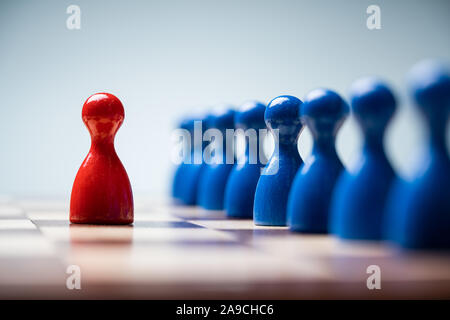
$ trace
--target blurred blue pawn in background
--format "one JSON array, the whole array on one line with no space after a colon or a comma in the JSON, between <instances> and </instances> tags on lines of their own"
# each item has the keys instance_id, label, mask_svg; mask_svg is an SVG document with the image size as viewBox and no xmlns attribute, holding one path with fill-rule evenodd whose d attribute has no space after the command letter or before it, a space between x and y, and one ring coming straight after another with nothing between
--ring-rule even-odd
<instances>
[{"instance_id":1,"label":"blurred blue pawn in background","mask_svg":"<svg viewBox=\"0 0 450 320\"><path fill-rule=\"evenodd\" d=\"M197 201L197 193L199 180L202 172L206 165L205 164L202 157L204 148L206 144L202 141L195 141L194 136L195 124L197 123L203 127L206 122L207 116L201 117L192 118L187 124L187 130L190 132L191 136L190 163L184 166L187 168L184 170L180 184L179 199L182 204L187 205L195 205Z\"/></svg>"},{"instance_id":2,"label":"blurred blue pawn in background","mask_svg":"<svg viewBox=\"0 0 450 320\"><path fill-rule=\"evenodd\" d=\"M254 195L265 159L260 159L260 154L264 150L260 150L260 141L265 137L260 137L260 129L266 128L264 117L266 106L258 101L252 101L244 104L235 115L235 128L244 130L245 134L245 152L241 159L235 164L228 180L225 193L225 208L227 216L235 218L253 218L253 213Z\"/></svg>"},{"instance_id":3,"label":"blurred blue pawn in background","mask_svg":"<svg viewBox=\"0 0 450 320\"><path fill-rule=\"evenodd\" d=\"M396 176L386 156L383 145L383 140L385 129L396 111L396 100L388 86L374 78L364 78L356 81L351 88L351 106L353 114L362 130L364 140L361 157L355 172L344 171L338 181L336 185L331 206L330 226L331 232L342 238L355 239L378 240L382 238L382 234L385 205L390 186Z\"/></svg>"},{"instance_id":4,"label":"blurred blue pawn in background","mask_svg":"<svg viewBox=\"0 0 450 320\"><path fill-rule=\"evenodd\" d=\"M387 208L387 216L386 223L388 239L393 240L402 246L408 248L437 249L450 249L450 162L446 145L446 129L450 113L450 72L444 66L432 61L424 61L413 67L409 76L409 82L410 90L416 105L424 117L428 127L429 137L428 150L424 156L421 167L413 182L397 181L393 188Z\"/></svg>"},{"instance_id":5,"label":"blurred blue pawn in background","mask_svg":"<svg viewBox=\"0 0 450 320\"><path fill-rule=\"evenodd\" d=\"M175 172L172 185L172 196L176 203L180 203L182 202L181 198L183 193L184 183L189 166L190 158L190 153L183 152L183 156L182 161L178 166ZM178 129L186 130L184 137L183 143L189 143L192 145L193 138L191 128L191 126L193 130L193 119L185 118L179 123ZM185 147L183 144L183 149Z\"/></svg>"},{"instance_id":6,"label":"blurred blue pawn in background","mask_svg":"<svg viewBox=\"0 0 450 320\"><path fill-rule=\"evenodd\" d=\"M203 171L199 183L197 197L198 205L208 210L224 210L224 197L226 184L230 173L233 167L234 159L234 138L227 143L226 134L226 129L234 129L234 109L223 109L217 110L208 118L207 123L208 130L203 133L204 139L209 130L216 129L221 137L213 136L211 142L204 150L204 161L208 162ZM215 151L211 153L211 159L207 159L209 151L214 149ZM231 157L227 160L227 154ZM209 147L216 147L212 149Z\"/></svg>"},{"instance_id":7,"label":"blurred blue pawn in background","mask_svg":"<svg viewBox=\"0 0 450 320\"><path fill-rule=\"evenodd\" d=\"M286 95L277 97L270 102L265 112L265 120L266 124L274 136L275 150L264 169L259 179L256 189L254 203L254 222L256 225L279 226L287 225L286 216L288 196L291 185L297 171L302 162L298 152L297 143L298 138L303 126L301 120L301 115L302 101L295 97Z\"/></svg>"},{"instance_id":8,"label":"blurred blue pawn in background","mask_svg":"<svg viewBox=\"0 0 450 320\"><path fill-rule=\"evenodd\" d=\"M288 225L292 231L315 233L328 233L330 203L335 183L344 168L336 152L335 145L336 134L344 122L349 112L349 108L346 102L335 92L327 89L316 89L309 93L304 100L301 114L303 123L310 129L314 142L311 156L299 169L294 180L289 196L287 213Z\"/></svg>"}]
</instances>

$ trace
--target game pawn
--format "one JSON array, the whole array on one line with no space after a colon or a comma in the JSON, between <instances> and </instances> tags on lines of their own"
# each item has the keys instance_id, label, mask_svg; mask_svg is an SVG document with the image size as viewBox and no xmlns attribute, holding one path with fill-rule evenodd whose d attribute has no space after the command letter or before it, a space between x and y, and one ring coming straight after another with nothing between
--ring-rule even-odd
<instances>
[{"instance_id":1,"label":"game pawn","mask_svg":"<svg viewBox=\"0 0 450 320\"><path fill-rule=\"evenodd\" d=\"M298 151L297 143L298 137L303 127L300 115L301 113L302 101L295 97L291 96L279 96L271 101L265 111L265 122L273 134L276 146L275 150L264 169L260 177L256 188L254 204L254 222L256 225L279 226L284 226L287 224L286 217L288 195L295 175L302 161Z\"/></svg>"},{"instance_id":2,"label":"game pawn","mask_svg":"<svg viewBox=\"0 0 450 320\"><path fill-rule=\"evenodd\" d=\"M192 136L191 123L194 119L186 118L180 122L178 129L183 131L183 142L184 144L188 143L188 148L184 148L185 146L183 145L183 157L182 161L178 166L175 172L172 185L172 195L173 199L177 202L183 202L182 198L184 191L186 176L188 174L190 161L191 161L191 154L190 150L185 154L186 149L191 149L193 147L192 142ZM192 127L193 130L193 124Z\"/></svg>"},{"instance_id":3,"label":"game pawn","mask_svg":"<svg viewBox=\"0 0 450 320\"><path fill-rule=\"evenodd\" d=\"M265 105L259 102L252 101L244 104L241 108L235 115L235 123L237 129L243 129L246 143L245 153L240 160L234 166L228 180L225 193L225 209L228 217L239 218L253 218L253 207L255 190L265 159L261 159L263 153L260 149L260 144L262 137L259 130L266 128L264 120Z\"/></svg>"},{"instance_id":4,"label":"game pawn","mask_svg":"<svg viewBox=\"0 0 450 320\"><path fill-rule=\"evenodd\" d=\"M72 223L95 224L129 224L133 222L133 200L132 191L128 176L114 148L114 141L115 135L124 120L124 110L122 104L118 98L111 94L105 93L98 93L89 97L84 104L82 112L82 118L91 136L91 147L76 176L72 189L70 205L70 219Z\"/></svg>"},{"instance_id":5,"label":"game pawn","mask_svg":"<svg viewBox=\"0 0 450 320\"><path fill-rule=\"evenodd\" d=\"M315 89L307 95L302 106L302 120L312 133L314 143L311 155L299 169L292 185L289 197L287 214L289 227L291 231L314 233L328 233L329 208L334 187L337 179L343 168L342 164L336 152L335 145L336 134L348 115L349 108L346 102L335 92L327 89Z\"/></svg>"},{"instance_id":6,"label":"game pawn","mask_svg":"<svg viewBox=\"0 0 450 320\"><path fill-rule=\"evenodd\" d=\"M229 108L225 109L218 109L206 119L206 125L208 130L204 132L204 136L209 131L217 134L211 136L212 140L208 146L204 149L204 160L207 164L202 170L198 186L197 197L197 204L203 208L209 210L224 210L224 197L226 185L229 175L233 167L234 159L234 141L226 141L226 129L234 129L234 117L235 111Z\"/></svg>"},{"instance_id":7,"label":"game pawn","mask_svg":"<svg viewBox=\"0 0 450 320\"><path fill-rule=\"evenodd\" d=\"M423 116L428 126L428 148L422 159L421 166L412 181L397 180L393 187L387 208L386 231L387 238L396 242L403 247L415 249L450 249L450 162L446 145L446 132L450 111L450 71L435 61L423 61L414 66L409 76L411 93L413 97L415 104Z\"/></svg>"},{"instance_id":8,"label":"game pawn","mask_svg":"<svg viewBox=\"0 0 450 320\"><path fill-rule=\"evenodd\" d=\"M394 171L386 156L383 145L383 139L386 128L395 112L396 102L391 90L382 82L374 78L363 78L358 80L352 85L350 94L352 112L362 130L364 142L360 158L356 169L352 171L344 171L336 184L331 207L330 227L332 232L341 238L352 239L378 240L382 238L383 214L388 192L395 175Z\"/></svg>"},{"instance_id":9,"label":"game pawn","mask_svg":"<svg viewBox=\"0 0 450 320\"><path fill-rule=\"evenodd\" d=\"M193 205L197 204L197 194L199 182L203 171L206 166L202 158L203 150L206 145L205 141L198 141L195 138L195 125L197 121L200 126L200 124L204 118L198 117L194 117L187 123L186 128L190 134L191 141L190 146L191 151L190 156L190 162L186 164L186 169L180 182L180 192L179 199L183 205Z\"/></svg>"}]
</instances>

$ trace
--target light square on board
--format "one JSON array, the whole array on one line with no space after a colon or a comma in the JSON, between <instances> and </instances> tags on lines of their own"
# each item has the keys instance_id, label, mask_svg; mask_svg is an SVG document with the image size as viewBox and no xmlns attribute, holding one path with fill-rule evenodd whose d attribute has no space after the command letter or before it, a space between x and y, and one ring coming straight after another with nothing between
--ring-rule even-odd
<instances>
[{"instance_id":1,"label":"light square on board","mask_svg":"<svg viewBox=\"0 0 450 320\"><path fill-rule=\"evenodd\" d=\"M35 230L37 226L33 224L30 220L26 219L0 219L0 231L7 230Z\"/></svg>"},{"instance_id":2,"label":"light square on board","mask_svg":"<svg viewBox=\"0 0 450 320\"><path fill-rule=\"evenodd\" d=\"M0 219L19 218L24 217L24 211L20 207L12 205L8 205L4 204L5 205L0 205Z\"/></svg>"},{"instance_id":3,"label":"light square on board","mask_svg":"<svg viewBox=\"0 0 450 320\"><path fill-rule=\"evenodd\" d=\"M0 257L24 257L49 256L55 254L55 249L52 243L45 238L42 234L33 232L31 229L28 233L17 233L13 234L9 233L8 234L4 234L0 232Z\"/></svg>"},{"instance_id":4,"label":"light square on board","mask_svg":"<svg viewBox=\"0 0 450 320\"><path fill-rule=\"evenodd\" d=\"M43 220L52 221L69 221L69 213L65 211L40 211L30 210L26 212L26 216L30 219L34 221L39 221Z\"/></svg>"}]
</instances>

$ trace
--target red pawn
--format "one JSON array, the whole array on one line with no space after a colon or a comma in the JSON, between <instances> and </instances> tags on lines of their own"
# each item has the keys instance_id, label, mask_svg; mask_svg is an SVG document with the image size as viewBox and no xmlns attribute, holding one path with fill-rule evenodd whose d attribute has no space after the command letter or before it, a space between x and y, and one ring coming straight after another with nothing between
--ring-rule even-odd
<instances>
[{"instance_id":1,"label":"red pawn","mask_svg":"<svg viewBox=\"0 0 450 320\"><path fill-rule=\"evenodd\" d=\"M123 122L124 118L124 111L123 106L119 99L112 94L104 93L98 93L89 97L84 104L82 112L82 118L91 135L91 148L76 176L72 190L70 208L70 219L72 223L95 224L129 224L133 222L133 199L131 187L127 173L115 151L114 144L114 138L117 131Z\"/></svg>"}]
</instances>

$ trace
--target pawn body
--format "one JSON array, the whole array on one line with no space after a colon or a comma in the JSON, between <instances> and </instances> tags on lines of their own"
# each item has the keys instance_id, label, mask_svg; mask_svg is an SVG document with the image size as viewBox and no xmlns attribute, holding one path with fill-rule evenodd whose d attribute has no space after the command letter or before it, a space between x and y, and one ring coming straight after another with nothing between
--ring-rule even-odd
<instances>
[{"instance_id":1,"label":"pawn body","mask_svg":"<svg viewBox=\"0 0 450 320\"><path fill-rule=\"evenodd\" d=\"M195 162L202 157L202 145L196 145L195 136L195 129L194 131L195 122L200 122L201 118L190 118L181 123L180 128L186 130L185 133L186 134L185 141L189 140L190 144L190 148L189 153L182 163L178 166L174 177L172 189L172 195L176 202L185 205L195 205L197 201L197 194L198 184L202 170L204 166L203 162L197 163Z\"/></svg>"},{"instance_id":2,"label":"pawn body","mask_svg":"<svg viewBox=\"0 0 450 320\"><path fill-rule=\"evenodd\" d=\"M235 118L236 127L245 130L249 130L246 133L246 149L243 161L241 161L235 164L229 176L225 192L225 209L228 217L239 218L253 218L253 207L255 191L261 172L262 167L259 149L260 144L259 129L266 128L264 120L265 105L258 102L249 102L244 104L240 111L236 113Z\"/></svg>"},{"instance_id":3,"label":"pawn body","mask_svg":"<svg viewBox=\"0 0 450 320\"><path fill-rule=\"evenodd\" d=\"M385 232L387 240L395 242L402 247L414 249L450 249L450 182L450 164L448 158L446 160L443 154L438 155L433 152L429 152L423 159L423 171L412 181L397 180L391 190L387 206Z\"/></svg>"},{"instance_id":4,"label":"pawn body","mask_svg":"<svg viewBox=\"0 0 450 320\"><path fill-rule=\"evenodd\" d=\"M254 221L255 225L283 226L287 225L286 216L288 196L292 182L297 171L302 162L297 147L297 140L302 128L300 115L302 102L298 98L291 96L280 96L271 101L265 111L265 120L268 127L274 134L275 143L278 147L272 155L264 169L260 177L256 188L254 204Z\"/></svg>"},{"instance_id":5,"label":"pawn body","mask_svg":"<svg viewBox=\"0 0 450 320\"><path fill-rule=\"evenodd\" d=\"M184 185L181 192L179 199L182 204L190 206L197 204L197 193L199 181L203 170L205 166L202 164L193 163L188 166L187 170L186 170L183 175L184 176L183 180Z\"/></svg>"},{"instance_id":6,"label":"pawn body","mask_svg":"<svg viewBox=\"0 0 450 320\"><path fill-rule=\"evenodd\" d=\"M384 210L389 189L395 175L393 170L386 157L383 147L383 140L384 132L395 111L396 104L394 96L388 87L377 79L371 78L366 78L355 81L351 89L351 107L354 115L362 130L364 138L363 150L358 166L354 172L343 172L337 183L333 196L330 227L333 233L342 238L355 239L378 240L382 238L382 232L384 217Z\"/></svg>"},{"instance_id":7,"label":"pawn body","mask_svg":"<svg viewBox=\"0 0 450 320\"><path fill-rule=\"evenodd\" d=\"M337 179L343 168L342 164L335 151L335 139L337 132L348 114L349 108L342 98L334 92L326 89L317 89L308 94L303 105L302 118L304 122L311 130L314 141L314 146L309 161L301 166L295 178L290 192L288 204L288 225L292 231L315 233L328 233L329 208L333 190Z\"/></svg>"},{"instance_id":8,"label":"pawn body","mask_svg":"<svg viewBox=\"0 0 450 320\"><path fill-rule=\"evenodd\" d=\"M181 163L176 168L173 180L172 189L172 197L175 201L176 202L180 202L181 200L182 195L183 191L183 182L185 181L188 167L185 163Z\"/></svg>"},{"instance_id":9,"label":"pawn body","mask_svg":"<svg viewBox=\"0 0 450 320\"><path fill-rule=\"evenodd\" d=\"M76 176L72 189L70 207L70 221L74 223L97 224L129 224L133 222L133 200L132 191L128 176L114 149L114 136L124 120L124 109L119 99L109 93L98 93L88 98L83 107L82 118L91 135L91 147Z\"/></svg>"},{"instance_id":10,"label":"pawn body","mask_svg":"<svg viewBox=\"0 0 450 320\"><path fill-rule=\"evenodd\" d=\"M188 163L187 158L187 154L182 161L178 166L175 171L172 186L172 197L178 202L183 202L182 198L184 193L185 183L186 179L189 174L189 167L190 163ZM184 138L183 142L186 143L187 138L188 139L192 148L192 137L186 135L192 135L190 128L190 122L194 120L191 119L184 119L180 124L179 129L184 130Z\"/></svg>"},{"instance_id":11,"label":"pawn body","mask_svg":"<svg viewBox=\"0 0 450 320\"><path fill-rule=\"evenodd\" d=\"M387 208L386 230L388 239L393 240L403 247L409 248L432 249L450 249L450 162L446 147L445 136L450 110L450 72L436 62L426 61L415 66L410 74L411 89L415 102L425 119L429 128L429 143L428 150L423 159L421 168L413 181L397 181L392 190Z\"/></svg>"},{"instance_id":12,"label":"pawn body","mask_svg":"<svg viewBox=\"0 0 450 320\"><path fill-rule=\"evenodd\" d=\"M222 139L215 140L213 143L216 147L212 157L211 162L206 164L202 170L198 187L197 198L198 205L207 210L224 210L224 197L226 185L229 175L233 167L233 163L227 163L226 154L231 154L233 158L230 162L234 162L234 146L232 142L227 143L226 138L226 129L234 129L234 110L228 109L209 116L207 122L208 129L217 129L216 133L220 135ZM212 150L207 147L204 152L207 153L207 149Z\"/></svg>"}]
</instances>

